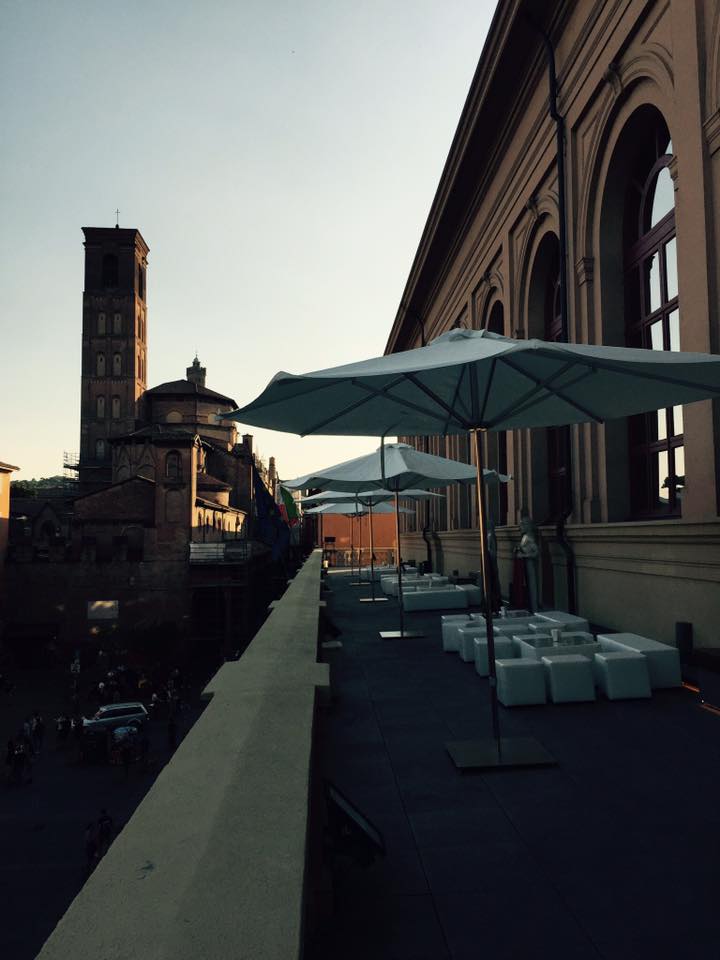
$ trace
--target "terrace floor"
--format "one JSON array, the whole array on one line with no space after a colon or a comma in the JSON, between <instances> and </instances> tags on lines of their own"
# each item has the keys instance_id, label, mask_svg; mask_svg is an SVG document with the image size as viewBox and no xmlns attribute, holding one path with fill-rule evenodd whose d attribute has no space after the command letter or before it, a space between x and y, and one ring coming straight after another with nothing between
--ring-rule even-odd
<instances>
[{"instance_id":1,"label":"terrace floor","mask_svg":"<svg viewBox=\"0 0 720 960\"><path fill-rule=\"evenodd\" d=\"M411 613L407 626L425 629L425 638L382 641L377 630L397 627L397 603L359 604L369 587L350 587L348 574L329 577L328 613L341 632L342 648L322 651L331 668L334 703L320 718L317 749L318 768L383 832L388 855L367 868L337 857L333 865L334 908L306 944L306 960L424 960L537 957L558 960L718 957L718 914L720 899L720 717L701 709L696 695L685 689L655 692L652 700L539 706L501 710L503 736L530 735L540 740L558 760L557 768L460 774L444 748L445 741L490 736L489 685L456 655L442 652L438 613Z\"/></svg>"}]
</instances>

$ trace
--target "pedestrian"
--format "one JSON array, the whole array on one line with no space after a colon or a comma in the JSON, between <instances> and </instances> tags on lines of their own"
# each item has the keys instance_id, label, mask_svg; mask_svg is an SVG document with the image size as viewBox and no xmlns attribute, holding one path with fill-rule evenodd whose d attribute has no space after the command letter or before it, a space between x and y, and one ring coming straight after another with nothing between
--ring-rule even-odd
<instances>
[{"instance_id":1,"label":"pedestrian","mask_svg":"<svg viewBox=\"0 0 720 960\"><path fill-rule=\"evenodd\" d=\"M15 748L15 744L12 738L7 741L7 748L5 764L7 768L7 778L8 782L11 782L13 778L13 767Z\"/></svg>"},{"instance_id":2,"label":"pedestrian","mask_svg":"<svg viewBox=\"0 0 720 960\"><path fill-rule=\"evenodd\" d=\"M97 823L98 851L99 857L102 857L111 844L114 825L113 819L109 814L105 808L101 808Z\"/></svg>"},{"instance_id":3,"label":"pedestrian","mask_svg":"<svg viewBox=\"0 0 720 960\"><path fill-rule=\"evenodd\" d=\"M147 733L143 728L140 744L140 752L141 766L144 772L148 769L149 740Z\"/></svg>"},{"instance_id":4,"label":"pedestrian","mask_svg":"<svg viewBox=\"0 0 720 960\"><path fill-rule=\"evenodd\" d=\"M43 744L45 728L44 720L41 714L36 710L33 716L31 726L33 749L36 754L39 754Z\"/></svg>"},{"instance_id":5,"label":"pedestrian","mask_svg":"<svg viewBox=\"0 0 720 960\"><path fill-rule=\"evenodd\" d=\"M86 866L88 874L92 872L98 860L98 839L95 825L92 821L87 824L85 832L85 844Z\"/></svg>"},{"instance_id":6,"label":"pedestrian","mask_svg":"<svg viewBox=\"0 0 720 960\"><path fill-rule=\"evenodd\" d=\"M57 742L59 746L64 744L67 739L69 731L69 718L62 712L56 719L56 732Z\"/></svg>"},{"instance_id":7,"label":"pedestrian","mask_svg":"<svg viewBox=\"0 0 720 960\"><path fill-rule=\"evenodd\" d=\"M167 726L167 740L169 749L171 750L175 749L177 742L177 724L174 715L170 715Z\"/></svg>"},{"instance_id":8,"label":"pedestrian","mask_svg":"<svg viewBox=\"0 0 720 960\"><path fill-rule=\"evenodd\" d=\"M32 778L29 769L29 756L24 743L21 739L15 746L13 758L13 781L19 784L23 782L25 774L25 782L32 782Z\"/></svg>"},{"instance_id":9,"label":"pedestrian","mask_svg":"<svg viewBox=\"0 0 720 960\"><path fill-rule=\"evenodd\" d=\"M129 736L123 739L121 747L121 757L125 775L125 779L127 780L129 776L129 771L133 756L133 747Z\"/></svg>"}]
</instances>

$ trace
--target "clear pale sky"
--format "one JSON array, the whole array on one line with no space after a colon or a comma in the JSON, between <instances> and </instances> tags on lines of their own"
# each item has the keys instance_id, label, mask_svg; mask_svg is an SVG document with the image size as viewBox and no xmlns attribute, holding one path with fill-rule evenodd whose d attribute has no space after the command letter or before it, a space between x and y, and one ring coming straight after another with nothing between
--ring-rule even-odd
<instances>
[{"instance_id":1,"label":"clear pale sky","mask_svg":"<svg viewBox=\"0 0 720 960\"><path fill-rule=\"evenodd\" d=\"M148 385L183 377L196 351L208 371L207 385L245 404L279 371L302 372L382 354L495 6L494 0L245 0L126 0L121 4L98 0L0 0L0 211L0 330L2 349L0 460L21 466L17 479L61 474L63 450L78 451L83 246L82 226L114 226L117 206L122 227L138 227L150 246L148 277ZM292 477L376 448L376 438L306 438L251 428L262 456L275 455L281 477Z\"/></svg>"}]
</instances>

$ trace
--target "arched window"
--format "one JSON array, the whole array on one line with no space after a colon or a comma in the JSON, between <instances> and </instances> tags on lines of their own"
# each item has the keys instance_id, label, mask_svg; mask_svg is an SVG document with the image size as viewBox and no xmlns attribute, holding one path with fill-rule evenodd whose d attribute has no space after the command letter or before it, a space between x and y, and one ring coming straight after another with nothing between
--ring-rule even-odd
<instances>
[{"instance_id":1,"label":"arched window","mask_svg":"<svg viewBox=\"0 0 720 960\"><path fill-rule=\"evenodd\" d=\"M112 397L112 419L116 420L120 419L121 413L121 404L120 397L116 395Z\"/></svg>"},{"instance_id":2,"label":"arched window","mask_svg":"<svg viewBox=\"0 0 720 960\"><path fill-rule=\"evenodd\" d=\"M137 294L140 299L144 299L145 293L145 281L144 270L141 264L138 264L137 269Z\"/></svg>"},{"instance_id":3,"label":"arched window","mask_svg":"<svg viewBox=\"0 0 720 960\"><path fill-rule=\"evenodd\" d=\"M105 396L101 395L96 398L96 415L98 419L105 419Z\"/></svg>"},{"instance_id":4,"label":"arched window","mask_svg":"<svg viewBox=\"0 0 720 960\"><path fill-rule=\"evenodd\" d=\"M631 346L657 350L674 351L680 349L680 316L678 292L674 187L669 168L672 158L672 146L668 130L660 115L656 113L654 129L638 149L624 210L624 263L626 343ZM629 418L628 429L631 487L631 510L634 517L680 516L685 477L682 405Z\"/></svg>"},{"instance_id":5,"label":"arched window","mask_svg":"<svg viewBox=\"0 0 720 960\"><path fill-rule=\"evenodd\" d=\"M118 260L116 255L107 253L103 256L102 267L102 283L105 288L113 288L118 286Z\"/></svg>"},{"instance_id":6,"label":"arched window","mask_svg":"<svg viewBox=\"0 0 720 960\"><path fill-rule=\"evenodd\" d=\"M180 479L182 476L182 465L180 453L177 451L171 451L166 455L165 466L165 474L168 479Z\"/></svg>"},{"instance_id":7,"label":"arched window","mask_svg":"<svg viewBox=\"0 0 720 960\"><path fill-rule=\"evenodd\" d=\"M104 460L106 448L104 439L101 438L96 440L95 445L95 456L96 460Z\"/></svg>"},{"instance_id":8,"label":"arched window","mask_svg":"<svg viewBox=\"0 0 720 960\"><path fill-rule=\"evenodd\" d=\"M102 351L96 354L96 375L100 377L105 377L105 355Z\"/></svg>"},{"instance_id":9,"label":"arched window","mask_svg":"<svg viewBox=\"0 0 720 960\"><path fill-rule=\"evenodd\" d=\"M118 335L122 333L122 313L115 313L113 317L113 334Z\"/></svg>"},{"instance_id":10,"label":"arched window","mask_svg":"<svg viewBox=\"0 0 720 960\"><path fill-rule=\"evenodd\" d=\"M507 474L508 469L507 448L507 431L502 431L488 433L488 443L490 447L490 456L494 467L502 474ZM504 313L503 302L496 298L486 316L484 327L490 332L504 335ZM503 526L507 524L508 502L507 484L497 484L494 508L497 514L494 518L496 526Z\"/></svg>"},{"instance_id":11,"label":"arched window","mask_svg":"<svg viewBox=\"0 0 720 960\"><path fill-rule=\"evenodd\" d=\"M570 427L547 428L548 519L557 520L567 515L571 505L570 492ZM544 340L551 342L563 341L560 275L559 244L556 243L547 277L545 308L545 321Z\"/></svg>"},{"instance_id":12,"label":"arched window","mask_svg":"<svg viewBox=\"0 0 720 960\"><path fill-rule=\"evenodd\" d=\"M97 329L98 335L106 335L106 313L102 312L98 314L97 323Z\"/></svg>"},{"instance_id":13,"label":"arched window","mask_svg":"<svg viewBox=\"0 0 720 960\"><path fill-rule=\"evenodd\" d=\"M113 376L120 376L122 373L122 357L120 353L115 353L113 356Z\"/></svg>"}]
</instances>

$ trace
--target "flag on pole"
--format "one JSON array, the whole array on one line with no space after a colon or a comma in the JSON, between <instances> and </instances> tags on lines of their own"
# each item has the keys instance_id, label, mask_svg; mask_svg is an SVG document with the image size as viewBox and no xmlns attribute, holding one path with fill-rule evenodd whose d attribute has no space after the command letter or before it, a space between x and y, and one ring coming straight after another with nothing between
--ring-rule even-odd
<instances>
[{"instance_id":1,"label":"flag on pole","mask_svg":"<svg viewBox=\"0 0 720 960\"><path fill-rule=\"evenodd\" d=\"M257 538L272 547L272 556L274 560L278 559L288 546L290 539L290 531L288 526L283 520L280 509L265 486L257 470L253 467L253 474L254 494L257 526L256 531Z\"/></svg>"},{"instance_id":2,"label":"flag on pole","mask_svg":"<svg viewBox=\"0 0 720 960\"><path fill-rule=\"evenodd\" d=\"M296 503L290 491L280 485L280 494L282 499L281 510L283 510L283 517L290 527L292 527L299 523L299 516Z\"/></svg>"}]
</instances>

